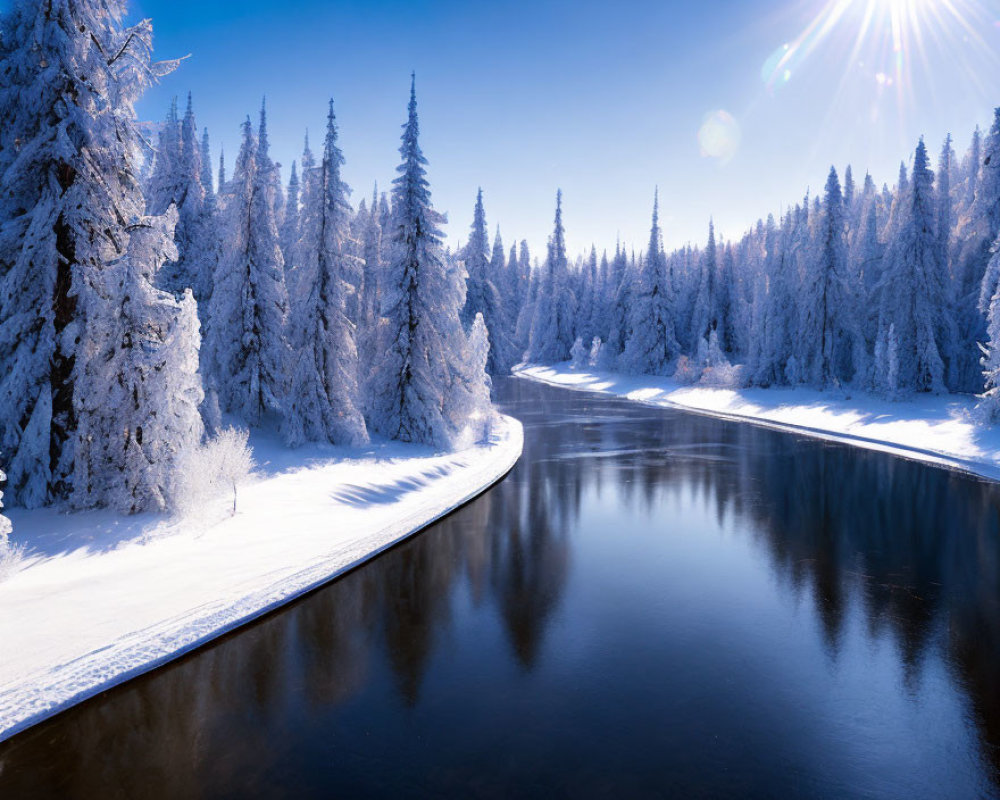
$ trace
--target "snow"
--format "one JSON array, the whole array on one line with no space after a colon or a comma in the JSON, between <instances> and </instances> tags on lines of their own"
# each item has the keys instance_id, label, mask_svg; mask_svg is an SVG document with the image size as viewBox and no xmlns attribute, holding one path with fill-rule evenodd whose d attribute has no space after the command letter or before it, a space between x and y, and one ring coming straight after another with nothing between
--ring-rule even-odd
<instances>
[{"instance_id":1,"label":"snow","mask_svg":"<svg viewBox=\"0 0 1000 800\"><path fill-rule=\"evenodd\" d=\"M861 392L827 392L804 388L749 388L733 389L683 385L671 379L649 376L628 376L602 371L574 371L567 362L553 367L522 365L515 369L516 376L560 387L607 394L647 404L673 408L772 427L814 437L841 442L972 473L993 480L1000 480L1000 428L976 424L975 397L959 395L916 395L893 403Z\"/></svg>"},{"instance_id":2,"label":"snow","mask_svg":"<svg viewBox=\"0 0 1000 800\"><path fill-rule=\"evenodd\" d=\"M12 510L15 543L27 546L25 566L0 585L0 643L0 741L75 703L167 662L315 588L371 558L468 501L505 475L520 456L524 438L520 422L499 416L487 443L445 455L420 445L381 442L357 451L319 444L288 451L275 434L257 433L252 441L262 471L256 481L240 488L238 514L228 517L232 495L224 496L194 524L148 514L124 517L108 512L60 514L52 510Z\"/></svg>"}]
</instances>

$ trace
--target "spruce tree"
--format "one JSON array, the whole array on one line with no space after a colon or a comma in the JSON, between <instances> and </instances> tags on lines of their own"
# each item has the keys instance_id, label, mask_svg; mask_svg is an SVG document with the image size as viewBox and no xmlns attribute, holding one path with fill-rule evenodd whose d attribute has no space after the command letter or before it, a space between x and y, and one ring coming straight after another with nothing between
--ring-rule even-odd
<instances>
[{"instance_id":1,"label":"spruce tree","mask_svg":"<svg viewBox=\"0 0 1000 800\"><path fill-rule=\"evenodd\" d=\"M576 300L569 285L568 264L565 240L565 232L562 221L561 189L557 193L557 202L553 232L548 244L548 252L535 304L528 351L530 360L539 363L555 363L567 360L574 340L573 332L576 309Z\"/></svg>"},{"instance_id":2,"label":"spruce tree","mask_svg":"<svg viewBox=\"0 0 1000 800\"><path fill-rule=\"evenodd\" d=\"M362 414L358 383L358 359L354 326L346 314L347 297L352 291L348 276L354 272L350 223L349 189L340 176L344 159L337 143L338 134L332 99L329 108L323 154L317 170L314 190L309 193L303 215L299 255L303 282L307 289L302 307L297 308L292 322L293 340L297 358L285 419L286 440L293 445L308 441L324 440L334 444L357 446L367 443L368 435Z\"/></svg>"},{"instance_id":3,"label":"spruce tree","mask_svg":"<svg viewBox=\"0 0 1000 800\"><path fill-rule=\"evenodd\" d=\"M87 480L92 472L81 446L112 449L122 444L120 432L95 423L93 391L108 401L106 386L96 390L90 381L95 337L107 335L105 323L123 308L118 266L131 260L139 247L133 221L141 219L145 204L135 157L140 144L133 104L151 82L177 65L151 62L152 28L148 20L123 28L124 7L117 3L58 0L42 5L24 0L2 17L4 58L0 59L0 210L0 406L0 446L9 462L8 486L19 503L31 507L69 496L74 480ZM146 398L169 392L175 374L150 373L149 393L138 400L137 415L152 411ZM188 311L170 307L167 298L150 293L165 329L180 325ZM145 450L166 445L155 430L142 442ZM185 359L198 358L189 340L182 347ZM103 490L92 498L97 505L114 501ZM114 414L119 410L111 399L101 413ZM106 365L112 375L121 376L115 365ZM157 469L170 470L162 460Z\"/></svg>"},{"instance_id":4,"label":"spruce tree","mask_svg":"<svg viewBox=\"0 0 1000 800\"><path fill-rule=\"evenodd\" d=\"M675 331L673 295L662 245L662 237L659 225L658 192L654 196L654 203L649 243L642 266L631 309L630 334L621 357L621 363L625 371L655 375L666 375L680 350Z\"/></svg>"},{"instance_id":5,"label":"spruce tree","mask_svg":"<svg viewBox=\"0 0 1000 800\"><path fill-rule=\"evenodd\" d=\"M469 398L480 393L486 378L476 361L468 358L468 343L458 316L465 300L460 271L448 270L442 250L441 215L433 209L426 171L427 162L420 147L415 81L411 82L410 101L400 149L402 161L393 184L392 219L387 231L388 253L381 290L384 339L368 385L370 429L392 439L450 447L458 444L469 425Z\"/></svg>"},{"instance_id":6,"label":"spruce tree","mask_svg":"<svg viewBox=\"0 0 1000 800\"><path fill-rule=\"evenodd\" d=\"M179 300L153 286L158 268L178 255L173 237L178 212L173 207L163 216L140 218L125 228L130 240L124 257L106 267L101 289L107 293L106 302L93 304L81 336L77 374L77 439L71 502L77 509L108 505L126 514L166 509L181 461L200 444L203 428L199 407L203 398L198 355L200 340L196 304L189 289Z\"/></svg>"},{"instance_id":7,"label":"spruce tree","mask_svg":"<svg viewBox=\"0 0 1000 800\"><path fill-rule=\"evenodd\" d=\"M892 325L898 344L898 385L902 391L944 391L944 368L939 346L942 308L940 302L943 293L935 227L937 212L932 173L929 167L925 145L922 138L916 150L912 178L903 201L905 212L900 218L898 232L890 245L880 289L880 330L887 330Z\"/></svg>"},{"instance_id":8,"label":"spruce tree","mask_svg":"<svg viewBox=\"0 0 1000 800\"><path fill-rule=\"evenodd\" d=\"M285 333L288 303L274 211L274 180L265 167L270 163L261 151L248 117L243 126L242 145L228 189L230 195L225 213L225 238L215 276L206 346L211 386L216 390L220 408L249 425L257 425L266 412L284 412L288 355Z\"/></svg>"}]
</instances>

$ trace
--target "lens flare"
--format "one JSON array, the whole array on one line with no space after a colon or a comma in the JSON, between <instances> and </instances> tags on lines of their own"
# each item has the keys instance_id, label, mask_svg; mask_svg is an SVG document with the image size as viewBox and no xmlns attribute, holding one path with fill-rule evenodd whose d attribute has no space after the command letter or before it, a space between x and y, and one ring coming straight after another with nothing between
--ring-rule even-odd
<instances>
[{"instance_id":1,"label":"lens flare","mask_svg":"<svg viewBox=\"0 0 1000 800\"><path fill-rule=\"evenodd\" d=\"M739 148L741 140L741 132L739 124L731 114L723 109L707 113L697 135L701 156L716 159L723 164L728 163L736 154Z\"/></svg>"},{"instance_id":2,"label":"lens flare","mask_svg":"<svg viewBox=\"0 0 1000 800\"><path fill-rule=\"evenodd\" d=\"M846 55L843 80L856 68L863 67L881 90L893 86L900 108L910 99L915 83L930 70L930 51L958 60L964 68L969 81L985 94L993 89L986 85L988 71L981 68L983 61L1000 67L995 49L982 35L996 25L996 0L827 0L818 14L795 39L780 46L765 60L761 72L763 83L772 93L794 79L808 60L823 48L826 58L834 48Z\"/></svg>"}]
</instances>

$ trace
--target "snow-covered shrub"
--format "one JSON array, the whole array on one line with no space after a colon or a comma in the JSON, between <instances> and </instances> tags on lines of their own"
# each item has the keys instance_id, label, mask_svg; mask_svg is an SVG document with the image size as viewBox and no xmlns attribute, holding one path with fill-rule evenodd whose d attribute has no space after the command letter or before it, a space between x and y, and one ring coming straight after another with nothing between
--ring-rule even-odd
<instances>
[{"instance_id":1,"label":"snow-covered shrub","mask_svg":"<svg viewBox=\"0 0 1000 800\"><path fill-rule=\"evenodd\" d=\"M676 368L673 377L675 381L684 384L691 384L697 381L700 377L701 371L694 362L685 355L681 355L677 360Z\"/></svg>"},{"instance_id":2,"label":"snow-covered shrub","mask_svg":"<svg viewBox=\"0 0 1000 800\"><path fill-rule=\"evenodd\" d=\"M891 324L888 329L881 331L876 341L874 357L873 388L875 392L889 399L896 399L899 394L899 371L898 340L895 329L895 325Z\"/></svg>"},{"instance_id":3,"label":"snow-covered shrub","mask_svg":"<svg viewBox=\"0 0 1000 800\"><path fill-rule=\"evenodd\" d=\"M10 543L9 536L12 530L11 521L5 516L0 513L0 581L12 574L16 569L23 557L23 547ZM0 482L6 480L6 475L0 470ZM0 501L0 508L4 507L1 500ZM4 493L0 492L0 499Z\"/></svg>"},{"instance_id":4,"label":"snow-covered shrub","mask_svg":"<svg viewBox=\"0 0 1000 800\"><path fill-rule=\"evenodd\" d=\"M184 517L196 514L214 499L231 490L233 498L232 514L236 514L238 486L250 477L255 466L252 450L248 443L248 431L230 427L222 429L203 444L189 450L180 461L178 473L175 480L172 497L172 507L177 514Z\"/></svg>"},{"instance_id":5,"label":"snow-covered shrub","mask_svg":"<svg viewBox=\"0 0 1000 800\"><path fill-rule=\"evenodd\" d=\"M600 337L594 337L592 343L588 359L588 366L592 368L596 367L600 364L603 345L602 341Z\"/></svg>"},{"instance_id":6,"label":"snow-covered shrub","mask_svg":"<svg viewBox=\"0 0 1000 800\"><path fill-rule=\"evenodd\" d=\"M462 372L454 387L451 401L452 411L456 420L455 427L458 428L458 420L462 420L462 427L450 442L451 448L461 450L489 439L496 415L491 402L492 381L486 369L490 350L489 334L482 314L477 312L468 336Z\"/></svg>"},{"instance_id":7,"label":"snow-covered shrub","mask_svg":"<svg viewBox=\"0 0 1000 800\"><path fill-rule=\"evenodd\" d=\"M699 349L704 351L705 363L699 383L706 386L725 388L738 388L744 385L745 381L743 367L739 365L732 365L724 355L719 344L717 332L713 329L708 338L707 343L703 340L704 347Z\"/></svg>"},{"instance_id":8,"label":"snow-covered shrub","mask_svg":"<svg viewBox=\"0 0 1000 800\"><path fill-rule=\"evenodd\" d=\"M586 367L589 354L585 346L581 337L577 337L570 351L571 363L571 369L576 370L584 369Z\"/></svg>"}]
</instances>

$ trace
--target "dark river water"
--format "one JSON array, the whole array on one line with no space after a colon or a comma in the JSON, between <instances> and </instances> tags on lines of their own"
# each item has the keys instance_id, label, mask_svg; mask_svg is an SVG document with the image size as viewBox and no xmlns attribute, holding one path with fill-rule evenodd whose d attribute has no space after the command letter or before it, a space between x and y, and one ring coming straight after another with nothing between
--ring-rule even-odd
<instances>
[{"instance_id":1,"label":"dark river water","mask_svg":"<svg viewBox=\"0 0 1000 800\"><path fill-rule=\"evenodd\" d=\"M0 797L160 798L271 797L683 797L976 798L1000 795L1000 486L887 456L756 428L511 380L497 386L500 404L525 423L525 456L503 483L426 532L318 592L162 670L122 686L0 745Z\"/></svg>"}]
</instances>

